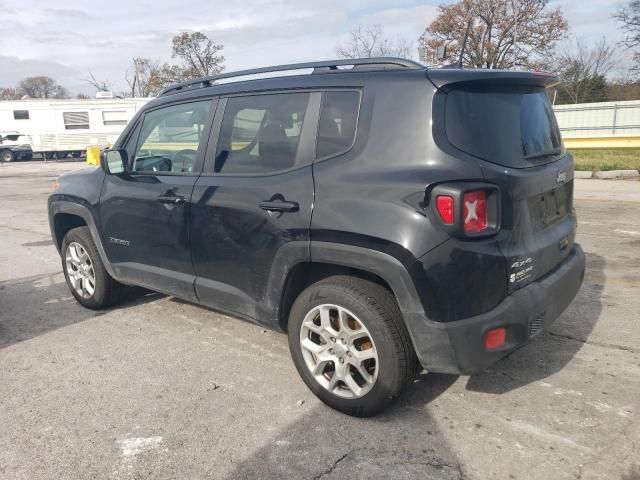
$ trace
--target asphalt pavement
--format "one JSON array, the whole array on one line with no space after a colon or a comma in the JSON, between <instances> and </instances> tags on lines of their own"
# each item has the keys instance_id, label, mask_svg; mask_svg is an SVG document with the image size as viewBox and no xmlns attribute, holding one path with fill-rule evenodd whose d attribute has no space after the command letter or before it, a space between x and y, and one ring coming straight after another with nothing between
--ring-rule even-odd
<instances>
[{"instance_id":1,"label":"asphalt pavement","mask_svg":"<svg viewBox=\"0 0 640 480\"><path fill-rule=\"evenodd\" d=\"M45 203L57 174L85 167L80 163L22 162L0 165L0 476L4 479L229 479L242 478L345 479L640 479L640 213L640 181L576 180L575 193L579 222L578 239L587 254L587 274L579 296L551 329L486 372L470 377L423 373L407 394L386 412L372 419L355 419L333 411L316 399L301 381L289 357L285 335L162 295L135 290L124 305L102 312L87 311L75 302L64 283L59 257L51 242Z\"/></svg>"}]
</instances>

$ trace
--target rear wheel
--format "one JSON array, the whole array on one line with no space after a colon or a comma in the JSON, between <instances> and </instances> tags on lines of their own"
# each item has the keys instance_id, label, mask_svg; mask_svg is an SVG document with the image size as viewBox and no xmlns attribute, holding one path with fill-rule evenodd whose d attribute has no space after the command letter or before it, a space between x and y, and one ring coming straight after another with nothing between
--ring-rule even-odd
<instances>
[{"instance_id":1,"label":"rear wheel","mask_svg":"<svg viewBox=\"0 0 640 480\"><path fill-rule=\"evenodd\" d=\"M387 289L376 283L358 278L345 276L334 276L308 287L295 301L289 317L289 345L296 368L309 388L325 403L335 409L354 416L371 416L381 411L413 381L419 367L417 359L394 297Z\"/></svg>"},{"instance_id":2,"label":"rear wheel","mask_svg":"<svg viewBox=\"0 0 640 480\"><path fill-rule=\"evenodd\" d=\"M91 236L88 227L81 227L70 230L65 236L62 243L62 264L67 285L78 302L89 309L101 309L117 303L122 297L124 286L112 278L106 270Z\"/></svg>"},{"instance_id":3,"label":"rear wheel","mask_svg":"<svg viewBox=\"0 0 640 480\"><path fill-rule=\"evenodd\" d=\"M15 158L15 157L14 153L10 150L3 150L1 151L0 152L0 160L3 162L12 162Z\"/></svg>"}]
</instances>

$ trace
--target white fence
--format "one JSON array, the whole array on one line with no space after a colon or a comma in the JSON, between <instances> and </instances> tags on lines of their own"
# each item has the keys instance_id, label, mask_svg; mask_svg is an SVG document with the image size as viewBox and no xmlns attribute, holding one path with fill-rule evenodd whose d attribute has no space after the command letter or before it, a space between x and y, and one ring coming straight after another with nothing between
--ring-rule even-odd
<instances>
[{"instance_id":1,"label":"white fence","mask_svg":"<svg viewBox=\"0 0 640 480\"><path fill-rule=\"evenodd\" d=\"M563 137L583 137L640 136L640 100L635 101L604 102L581 104L557 105L553 107Z\"/></svg>"}]
</instances>

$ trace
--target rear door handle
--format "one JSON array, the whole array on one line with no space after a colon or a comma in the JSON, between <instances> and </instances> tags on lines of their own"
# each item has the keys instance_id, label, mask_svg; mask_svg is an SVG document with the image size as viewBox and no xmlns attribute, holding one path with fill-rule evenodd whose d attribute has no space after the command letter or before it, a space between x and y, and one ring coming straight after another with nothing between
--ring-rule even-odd
<instances>
[{"instance_id":1,"label":"rear door handle","mask_svg":"<svg viewBox=\"0 0 640 480\"><path fill-rule=\"evenodd\" d=\"M181 196L164 195L160 195L157 199L159 202L167 204L172 204L174 205L181 204L185 203L185 197Z\"/></svg>"},{"instance_id":2,"label":"rear door handle","mask_svg":"<svg viewBox=\"0 0 640 480\"><path fill-rule=\"evenodd\" d=\"M264 210L268 211L277 212L293 212L298 211L300 205L296 202L286 201L277 201L264 201L259 203L259 207Z\"/></svg>"}]
</instances>

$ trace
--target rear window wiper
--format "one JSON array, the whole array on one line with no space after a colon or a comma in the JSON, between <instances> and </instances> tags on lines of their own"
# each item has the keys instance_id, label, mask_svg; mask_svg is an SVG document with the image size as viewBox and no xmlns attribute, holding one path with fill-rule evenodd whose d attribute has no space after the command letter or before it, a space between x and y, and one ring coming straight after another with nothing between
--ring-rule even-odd
<instances>
[{"instance_id":1,"label":"rear window wiper","mask_svg":"<svg viewBox=\"0 0 640 480\"><path fill-rule=\"evenodd\" d=\"M554 148L550 149L532 153L524 156L526 160L538 158L543 157L556 155L560 154L562 150L559 146Z\"/></svg>"}]
</instances>

